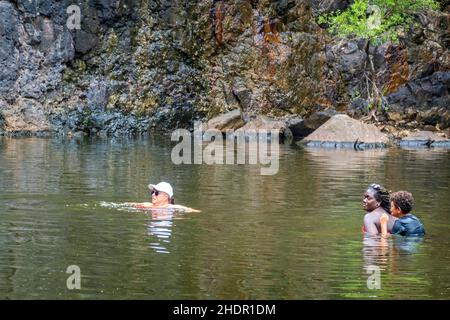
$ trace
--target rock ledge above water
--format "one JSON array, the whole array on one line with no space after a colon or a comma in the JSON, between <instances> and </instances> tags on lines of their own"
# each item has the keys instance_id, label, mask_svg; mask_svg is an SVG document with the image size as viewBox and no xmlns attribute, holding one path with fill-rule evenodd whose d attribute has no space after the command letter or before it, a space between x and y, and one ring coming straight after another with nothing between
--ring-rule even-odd
<instances>
[{"instance_id":1,"label":"rock ledge above water","mask_svg":"<svg viewBox=\"0 0 450 320\"><path fill-rule=\"evenodd\" d=\"M304 139L299 143L304 144L308 147L343 148L353 148L357 149L374 148L381 148L386 147L389 141L388 137L375 126L370 124L365 124L346 115L338 114L333 117Z\"/></svg>"},{"instance_id":2,"label":"rock ledge above water","mask_svg":"<svg viewBox=\"0 0 450 320\"><path fill-rule=\"evenodd\" d=\"M413 133L399 141L399 145L402 147L412 147L416 148L427 147L446 147L450 148L450 139L447 139L435 132L427 131L419 131Z\"/></svg>"}]
</instances>

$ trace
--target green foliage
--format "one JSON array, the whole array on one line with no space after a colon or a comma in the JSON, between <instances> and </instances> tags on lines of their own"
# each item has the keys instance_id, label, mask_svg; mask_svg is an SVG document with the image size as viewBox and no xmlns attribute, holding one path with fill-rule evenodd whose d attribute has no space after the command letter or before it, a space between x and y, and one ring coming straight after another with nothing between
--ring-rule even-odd
<instances>
[{"instance_id":1,"label":"green foliage","mask_svg":"<svg viewBox=\"0 0 450 320\"><path fill-rule=\"evenodd\" d=\"M439 5L437 1L431 0L357 0L345 11L337 11L331 14L321 16L317 19L320 24L327 23L332 33L340 37L352 35L362 38L372 39L377 42L386 40L397 41L399 28L409 24L414 13L423 10L435 10L439 9Z\"/></svg>"}]
</instances>

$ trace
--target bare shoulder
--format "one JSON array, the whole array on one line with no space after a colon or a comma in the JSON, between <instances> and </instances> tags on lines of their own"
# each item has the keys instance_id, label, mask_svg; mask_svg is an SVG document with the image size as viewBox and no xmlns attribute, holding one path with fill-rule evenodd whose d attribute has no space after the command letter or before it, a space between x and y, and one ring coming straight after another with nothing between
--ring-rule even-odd
<instances>
[{"instance_id":1,"label":"bare shoulder","mask_svg":"<svg viewBox=\"0 0 450 320\"><path fill-rule=\"evenodd\" d=\"M366 213L364 216L364 220L363 220L365 224L368 223L373 223L374 219L374 217L373 213Z\"/></svg>"}]
</instances>

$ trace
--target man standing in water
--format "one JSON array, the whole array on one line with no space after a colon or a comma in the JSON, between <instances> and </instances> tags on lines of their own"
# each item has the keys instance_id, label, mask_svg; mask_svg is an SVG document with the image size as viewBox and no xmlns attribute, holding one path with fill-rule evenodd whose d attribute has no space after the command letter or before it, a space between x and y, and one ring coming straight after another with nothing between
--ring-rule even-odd
<instances>
[{"instance_id":1,"label":"man standing in water","mask_svg":"<svg viewBox=\"0 0 450 320\"><path fill-rule=\"evenodd\" d=\"M365 192L362 205L364 210L368 213L364 216L364 221L363 232L373 235L380 234L382 230L381 229L380 219L383 213L388 214L388 218L389 217L387 226L388 228L388 232L391 232L394 222L394 221L391 215L390 204L389 191L377 184L371 184Z\"/></svg>"}]
</instances>

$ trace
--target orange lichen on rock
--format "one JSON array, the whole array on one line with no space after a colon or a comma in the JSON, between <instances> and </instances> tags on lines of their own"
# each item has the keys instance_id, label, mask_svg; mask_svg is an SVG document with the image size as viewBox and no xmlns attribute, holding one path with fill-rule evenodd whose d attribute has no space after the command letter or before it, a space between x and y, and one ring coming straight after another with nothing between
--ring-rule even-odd
<instances>
[{"instance_id":1,"label":"orange lichen on rock","mask_svg":"<svg viewBox=\"0 0 450 320\"><path fill-rule=\"evenodd\" d=\"M407 59L407 51L404 47L400 47L392 45L387 49L385 56L388 65L389 75L387 87L387 91L383 94L388 94L396 91L399 87L403 85L408 81L409 73L409 69Z\"/></svg>"},{"instance_id":2,"label":"orange lichen on rock","mask_svg":"<svg viewBox=\"0 0 450 320\"><path fill-rule=\"evenodd\" d=\"M223 3L222 1L218 1L215 5L214 12L214 35L216 40L218 44L222 44L223 42Z\"/></svg>"},{"instance_id":3,"label":"orange lichen on rock","mask_svg":"<svg viewBox=\"0 0 450 320\"><path fill-rule=\"evenodd\" d=\"M264 41L268 43L278 43L280 42L280 38L276 27L276 23L270 21L268 17L264 17L263 22L263 29Z\"/></svg>"}]
</instances>

